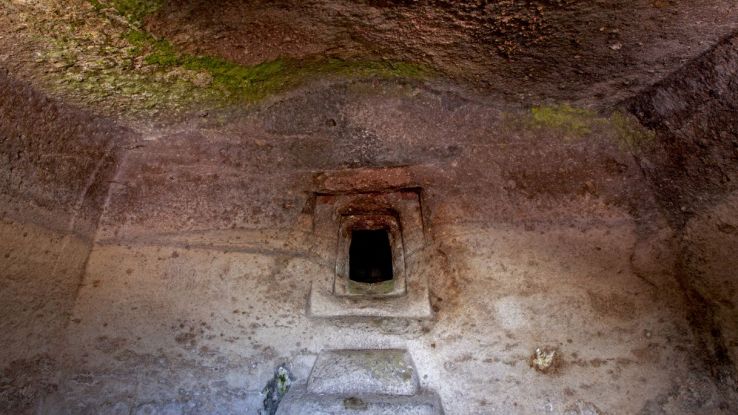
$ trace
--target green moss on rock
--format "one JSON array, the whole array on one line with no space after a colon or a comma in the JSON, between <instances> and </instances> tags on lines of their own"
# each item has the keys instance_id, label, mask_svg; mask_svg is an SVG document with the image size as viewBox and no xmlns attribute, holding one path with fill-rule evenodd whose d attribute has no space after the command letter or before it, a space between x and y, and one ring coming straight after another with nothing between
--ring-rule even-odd
<instances>
[{"instance_id":1,"label":"green moss on rock","mask_svg":"<svg viewBox=\"0 0 738 415\"><path fill-rule=\"evenodd\" d=\"M317 58L309 60L294 60L279 59L250 66L239 65L218 57L206 56L195 56L181 52L165 39L158 39L141 29L137 28L129 31L124 38L133 46L133 54L143 56L146 64L156 66L161 69L169 69L179 67L192 71L209 73L214 87L224 91L227 95L237 99L256 100L289 87L294 87L309 78L322 76L373 77L391 78L395 77L418 78L428 76L432 71L421 65L407 62L391 61L344 60L333 58ZM112 6L118 14L138 27L146 17L164 6L167 0L89 0L98 11Z\"/></svg>"},{"instance_id":2,"label":"green moss on rock","mask_svg":"<svg viewBox=\"0 0 738 415\"><path fill-rule=\"evenodd\" d=\"M655 136L655 132L646 128L632 115L620 112L614 112L609 118L610 125L615 129L619 142L623 148L633 152L642 150L647 146L654 142Z\"/></svg>"},{"instance_id":3,"label":"green moss on rock","mask_svg":"<svg viewBox=\"0 0 738 415\"><path fill-rule=\"evenodd\" d=\"M580 137L589 134L592 130L592 124L597 117L595 113L590 110L572 107L568 104L558 104L560 105L540 106L536 106L531 109L533 124L539 127L553 129L564 133L569 136Z\"/></svg>"},{"instance_id":4,"label":"green moss on rock","mask_svg":"<svg viewBox=\"0 0 738 415\"><path fill-rule=\"evenodd\" d=\"M424 66L407 62L358 60L346 60L324 57L303 60L279 59L250 66L240 65L218 57L193 55L180 50L167 40L155 37L141 27L146 16L159 10L164 4L165 0L73 0L73 4L51 3L53 7L48 12L53 18L37 20L33 27L42 50L37 56L37 64L45 66L44 75L59 92L86 105L94 104L102 112L147 116L254 102L318 78L422 78L430 76L434 73ZM29 13L32 17L38 14L37 10Z\"/></svg>"},{"instance_id":5,"label":"green moss on rock","mask_svg":"<svg viewBox=\"0 0 738 415\"><path fill-rule=\"evenodd\" d=\"M212 80L213 87L221 91L228 97L238 101L254 101L298 85L308 79L327 76L394 78L392 77L419 78L429 75L431 71L417 64L392 61L351 61L332 58L318 58L310 60L279 59L250 66L239 65L217 57L192 55L180 52L166 40L158 40L143 31L132 31L126 36L138 52L144 55L144 62L162 69L178 67L191 71L208 73Z\"/></svg>"},{"instance_id":6,"label":"green moss on rock","mask_svg":"<svg viewBox=\"0 0 738 415\"><path fill-rule=\"evenodd\" d=\"M654 142L655 133L645 127L632 115L624 112L616 111L608 115L599 114L589 109L578 108L565 103L542 106L535 106L530 108L529 112L505 113L503 117L507 126L512 131L531 131L542 137L553 137L567 141L585 139L610 140L619 146L622 150L630 152L641 152L649 145Z\"/></svg>"},{"instance_id":7,"label":"green moss on rock","mask_svg":"<svg viewBox=\"0 0 738 415\"><path fill-rule=\"evenodd\" d=\"M92 5L98 10L103 9L108 6L112 6L119 14L127 19L132 23L136 24L140 24L145 17L157 11L165 4L165 0L89 0Z\"/></svg>"}]
</instances>

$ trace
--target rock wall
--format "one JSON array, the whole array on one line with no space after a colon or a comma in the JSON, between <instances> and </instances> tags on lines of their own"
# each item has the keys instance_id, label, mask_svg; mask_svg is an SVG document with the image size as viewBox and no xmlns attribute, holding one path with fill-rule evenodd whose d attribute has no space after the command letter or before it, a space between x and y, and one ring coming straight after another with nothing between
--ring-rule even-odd
<instances>
[{"instance_id":1,"label":"rock wall","mask_svg":"<svg viewBox=\"0 0 738 415\"><path fill-rule=\"evenodd\" d=\"M30 411L37 402L57 388L58 354L62 341L64 328L68 322L108 188L111 175L115 168L116 146L128 133L110 122L98 119L58 104L24 84L13 80L4 72L0 71L0 175L0 316L0 380L0 413L22 414Z\"/></svg>"},{"instance_id":2,"label":"rock wall","mask_svg":"<svg viewBox=\"0 0 738 415\"><path fill-rule=\"evenodd\" d=\"M626 103L630 110L648 127L656 131L658 144L650 152L639 157L642 169L652 183L657 197L674 225L683 225L693 215L710 206L738 187L738 121L735 116L738 109L738 34L725 39L704 55L688 64L667 78Z\"/></svg>"},{"instance_id":3,"label":"rock wall","mask_svg":"<svg viewBox=\"0 0 738 415\"><path fill-rule=\"evenodd\" d=\"M154 133L135 143L122 159L89 261L64 345L66 368L60 401L49 407L49 413L179 413L183 414L258 413L276 366L287 365L297 384L305 381L318 353L328 349L406 348L415 360L422 387L439 392L447 414L518 413L731 413L696 359L680 293L658 234L669 233L638 167L612 120L563 106L537 109L499 108L470 97L415 84L366 82L318 84L274 99L251 111L212 113ZM311 223L316 193L371 191L420 187L427 242L421 253L431 260L419 269L430 279L433 317L427 320L371 318L316 318L308 314L308 294L316 276L336 266L323 260L321 235L314 234ZM537 367L532 356L538 348L556 353L555 366Z\"/></svg>"},{"instance_id":4,"label":"rock wall","mask_svg":"<svg viewBox=\"0 0 738 415\"><path fill-rule=\"evenodd\" d=\"M609 117L564 105L521 108L507 102L417 83L374 81L317 83L250 108L203 112L185 122L150 129L145 137L49 99L0 72L0 204L0 413L23 414L35 411L46 414L258 413L276 366L285 365L301 384L319 352L337 348L407 348L417 366L422 388L437 390L448 413L639 413L704 414L735 413L729 391L738 360L735 268L738 144L736 120L738 39L731 36L700 58L626 104L655 137L618 112ZM308 296L315 278L335 266L325 260L326 239L311 227L317 194L413 189L420 196L426 244L417 254L429 261L407 261L430 279L432 319L317 318L308 314ZM549 366L538 363L536 350L556 353Z\"/></svg>"},{"instance_id":5,"label":"rock wall","mask_svg":"<svg viewBox=\"0 0 738 415\"><path fill-rule=\"evenodd\" d=\"M738 184L738 49L738 34L724 39L708 52L627 103L632 112L657 133L655 146L638 156L642 170L653 186L654 192L672 226L681 231L678 274L692 305L692 323L699 333L714 371L728 386L734 385L735 368L738 363L738 335L735 324L738 299L738 280L731 269L735 269L736 238L735 221L738 211L735 201Z\"/></svg>"}]
</instances>

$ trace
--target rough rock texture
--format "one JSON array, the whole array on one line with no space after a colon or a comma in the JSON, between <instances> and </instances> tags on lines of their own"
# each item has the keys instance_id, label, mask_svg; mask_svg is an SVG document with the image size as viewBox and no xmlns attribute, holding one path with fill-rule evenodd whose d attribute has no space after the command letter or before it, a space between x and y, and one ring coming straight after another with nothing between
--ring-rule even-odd
<instances>
[{"instance_id":1,"label":"rough rock texture","mask_svg":"<svg viewBox=\"0 0 738 415\"><path fill-rule=\"evenodd\" d=\"M66 108L48 99L24 84L9 79L4 72L0 72L0 161L0 310L0 375L0 413L21 413L30 409L43 396L56 389L57 356L72 308L108 187L108 181L115 166L115 157L111 139L125 140L124 131L107 121L91 118L78 111Z\"/></svg>"},{"instance_id":2,"label":"rough rock texture","mask_svg":"<svg viewBox=\"0 0 738 415\"><path fill-rule=\"evenodd\" d=\"M675 229L683 231L680 243L680 262L677 274L690 299L693 324L701 334L710 364L730 390L735 388L736 346L735 312L738 283L734 277L734 260L736 249L734 217L738 216L734 198L738 187L738 98L738 36L732 34L696 60L625 104L649 127L656 131L656 144L638 157L642 170L651 183L659 203Z\"/></svg>"},{"instance_id":3,"label":"rough rock texture","mask_svg":"<svg viewBox=\"0 0 738 415\"><path fill-rule=\"evenodd\" d=\"M735 388L736 374L738 367L738 328L735 323L738 318L736 307L738 303L738 284L735 279L735 272L738 262L735 254L738 241L737 221L738 215L738 193L734 192L702 214L696 216L687 223L681 243L683 257L681 267L682 278L687 282L691 295L697 306L692 320L701 333L708 351L707 355L713 370L727 388Z\"/></svg>"},{"instance_id":4,"label":"rough rock texture","mask_svg":"<svg viewBox=\"0 0 738 415\"><path fill-rule=\"evenodd\" d=\"M188 96L191 82L159 83L135 51L107 46L125 44L133 23L108 9L88 5L81 14L53 19L64 3L0 0L0 46L0 65L13 69L12 77L0 71L0 357L0 414L255 414L262 409L277 368L287 368L294 391L306 391L310 370L321 351L339 349L405 349L412 356L421 390L437 390L446 413L683 414L734 414L738 409L735 391L737 202L736 37L727 35L736 30L735 1L521 1L478 2L372 1L245 2L172 1L144 20L146 29L183 50L253 64L281 56L303 63L321 58L410 60L431 66L446 76L425 81L365 79L349 81L331 77L271 96L257 105L196 112L183 119L138 120L135 132L90 114L98 107L73 109L16 79L86 67L97 76L110 69L127 80L105 79L93 102L121 109L151 95L137 83L143 80ZM431 259L410 264L429 281L432 318L317 318L308 314L309 293L317 276L335 272L328 250L336 235L322 235L312 226L318 197L327 187L341 193L412 189L422 214L423 242L409 254ZM51 19L61 34L54 59L36 61L38 34L29 27L34 19ZM595 112L561 102L530 107L530 102L568 101L602 109L623 99L631 114ZM382 401L340 400L323 404L387 410ZM64 37L80 27L84 42L74 38L74 55L65 55ZM71 76L66 85L98 85L97 79ZM405 402L411 412L435 410L422 402Z\"/></svg>"},{"instance_id":5,"label":"rough rock texture","mask_svg":"<svg viewBox=\"0 0 738 415\"><path fill-rule=\"evenodd\" d=\"M658 145L653 147L651 152L639 157L644 172L652 183L656 195L672 222L677 226L682 225L693 215L721 200L727 194L738 189L738 120L735 116L738 111L738 34L727 37L709 51L677 72L626 103L630 110L639 117L645 126L656 131Z\"/></svg>"},{"instance_id":6,"label":"rough rock texture","mask_svg":"<svg viewBox=\"0 0 738 415\"><path fill-rule=\"evenodd\" d=\"M318 353L325 349L400 348L411 351L423 388L438 391L447 413L531 413L595 407L610 413L731 413L731 402L720 395L699 358L663 243L669 233L636 163L611 119L587 113L572 123L549 123L524 109L499 108L459 94L405 83L354 82L316 85L273 100L254 111L215 114L142 137L125 156L113 185L66 338L64 384L54 409L65 407L71 412L169 410L195 414L257 410L262 400L260 392L279 365L287 362L298 386L304 383ZM429 232L428 251L438 259L422 271L430 277L434 318L429 321L394 319L314 319L306 314L311 278L326 267L308 220L313 193L327 182L363 190L371 181L420 185ZM536 348L557 349L561 360L556 370L541 374L528 364ZM364 179L351 183L347 170Z\"/></svg>"},{"instance_id":7,"label":"rough rock texture","mask_svg":"<svg viewBox=\"0 0 738 415\"><path fill-rule=\"evenodd\" d=\"M200 0L0 0L0 65L12 69L16 77L30 80L59 96L114 117L168 118L172 112L196 111L230 102L246 102L289 89L310 79L360 73L408 76L421 68L433 70L433 76L496 95L489 99L531 103L565 101L602 109L634 95L707 50L720 39L738 29L738 6L733 0L519 0L489 1L485 0L351 1L346 0L270 1L226 0L217 3Z\"/></svg>"},{"instance_id":8,"label":"rough rock texture","mask_svg":"<svg viewBox=\"0 0 738 415\"><path fill-rule=\"evenodd\" d=\"M74 217L74 231L89 236L94 232L109 186L107 179L114 167L116 153L129 137L128 130L117 126L108 120L92 117L83 111L67 107L34 90L27 84L13 80L4 72L0 71L0 87L4 92L0 98L2 137L0 143L2 147L2 180L0 190L3 202L3 216L20 220L31 220L40 225L59 230L69 230L70 222Z\"/></svg>"},{"instance_id":9,"label":"rough rock texture","mask_svg":"<svg viewBox=\"0 0 738 415\"><path fill-rule=\"evenodd\" d=\"M516 100L553 99L591 103L614 103L661 79L738 27L736 3L730 0L612 0L606 1L560 0L465 1L451 0L367 0L363 1L327 0L264 2L233 0L222 2L215 8L206 0L174 0L168 2L161 12L147 20L147 29L194 53L221 56L247 65L282 58L304 59L324 55L348 59L382 58L424 63L455 79L462 79L484 89L499 92Z\"/></svg>"}]
</instances>

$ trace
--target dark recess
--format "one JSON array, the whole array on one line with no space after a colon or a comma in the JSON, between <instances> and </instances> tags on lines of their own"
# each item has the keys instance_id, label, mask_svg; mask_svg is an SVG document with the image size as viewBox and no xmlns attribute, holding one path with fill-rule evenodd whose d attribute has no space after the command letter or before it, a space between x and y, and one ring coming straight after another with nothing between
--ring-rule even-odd
<instances>
[{"instance_id":1,"label":"dark recess","mask_svg":"<svg viewBox=\"0 0 738 415\"><path fill-rule=\"evenodd\" d=\"M350 270L349 275L350 280L362 283L378 283L391 280L393 279L392 257L388 231L384 229L378 230L353 230L349 251L349 266Z\"/></svg>"}]
</instances>

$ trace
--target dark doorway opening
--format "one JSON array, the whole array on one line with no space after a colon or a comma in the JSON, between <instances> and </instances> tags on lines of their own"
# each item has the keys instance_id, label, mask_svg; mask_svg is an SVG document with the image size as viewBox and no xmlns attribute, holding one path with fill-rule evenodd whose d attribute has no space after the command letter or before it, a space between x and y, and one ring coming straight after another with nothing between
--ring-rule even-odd
<instances>
[{"instance_id":1,"label":"dark doorway opening","mask_svg":"<svg viewBox=\"0 0 738 415\"><path fill-rule=\"evenodd\" d=\"M373 284L393 280L392 252L390 243L388 230L384 229L378 230L352 230L352 234L349 252L349 279L356 282Z\"/></svg>"}]
</instances>

